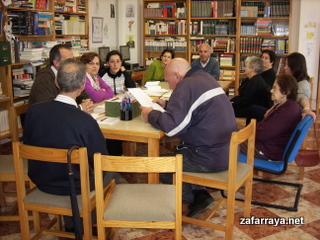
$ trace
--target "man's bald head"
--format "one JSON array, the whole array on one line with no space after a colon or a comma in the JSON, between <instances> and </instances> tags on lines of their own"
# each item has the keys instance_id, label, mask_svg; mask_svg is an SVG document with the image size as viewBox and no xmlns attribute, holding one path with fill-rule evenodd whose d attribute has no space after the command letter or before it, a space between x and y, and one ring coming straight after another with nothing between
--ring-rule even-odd
<instances>
[{"instance_id":1,"label":"man's bald head","mask_svg":"<svg viewBox=\"0 0 320 240\"><path fill-rule=\"evenodd\" d=\"M182 58L174 58L168 63L164 71L165 80L168 82L171 89L175 89L176 85L183 79L186 74L191 68L190 64L184 59Z\"/></svg>"}]
</instances>

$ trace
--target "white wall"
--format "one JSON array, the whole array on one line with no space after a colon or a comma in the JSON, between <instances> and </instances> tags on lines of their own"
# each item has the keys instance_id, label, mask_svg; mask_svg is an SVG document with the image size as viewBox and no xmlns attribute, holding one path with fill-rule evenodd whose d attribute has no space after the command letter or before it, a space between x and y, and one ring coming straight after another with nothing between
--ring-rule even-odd
<instances>
[{"instance_id":1,"label":"white wall","mask_svg":"<svg viewBox=\"0 0 320 240\"><path fill-rule=\"evenodd\" d=\"M117 15L116 13L115 18L111 18L110 15L110 4L112 4L116 7L117 0L109 0L105 1L99 0L90 0L89 2L88 0L89 6L89 50L91 51L98 52L98 47L105 46L110 46L112 50L114 48L117 46L118 39L117 38L118 34L117 33L118 29L117 24ZM102 17L103 19L103 42L101 43L93 43L92 40L92 17Z\"/></svg>"},{"instance_id":2,"label":"white wall","mask_svg":"<svg viewBox=\"0 0 320 240\"><path fill-rule=\"evenodd\" d=\"M105 46L110 46L111 50L118 49L119 45L126 45L128 35L134 35L135 47L130 49L131 58L131 62L138 63L142 66L142 42L141 38L142 24L141 26L142 15L141 11L142 5L142 0L90 0L89 3L89 50L91 51L98 52L98 47ZM102 43L92 43L92 17L102 17L104 30ZM134 13L134 17L126 17L126 8L129 4L133 6ZM115 18L111 18L110 13L110 5L113 4L115 8ZM128 21L133 21L133 23L130 30L128 26Z\"/></svg>"},{"instance_id":3,"label":"white wall","mask_svg":"<svg viewBox=\"0 0 320 240\"><path fill-rule=\"evenodd\" d=\"M307 63L308 73L310 77L314 77L313 85L312 98L312 109L315 109L317 90L318 83L319 59L319 53L320 31L320 17L319 13L320 5L320 0L305 0L301 1L300 8L300 18L299 25L295 25L299 27L298 51L303 54L306 58Z\"/></svg>"}]
</instances>

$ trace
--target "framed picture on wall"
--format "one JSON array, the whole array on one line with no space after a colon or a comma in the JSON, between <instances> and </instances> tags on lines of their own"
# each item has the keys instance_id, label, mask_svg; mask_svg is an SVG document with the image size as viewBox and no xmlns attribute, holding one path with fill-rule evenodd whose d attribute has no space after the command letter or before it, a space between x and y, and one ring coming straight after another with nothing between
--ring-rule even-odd
<instances>
[{"instance_id":1,"label":"framed picture on wall","mask_svg":"<svg viewBox=\"0 0 320 240\"><path fill-rule=\"evenodd\" d=\"M92 17L92 42L95 43L102 43L103 41L103 18L101 17Z\"/></svg>"}]
</instances>

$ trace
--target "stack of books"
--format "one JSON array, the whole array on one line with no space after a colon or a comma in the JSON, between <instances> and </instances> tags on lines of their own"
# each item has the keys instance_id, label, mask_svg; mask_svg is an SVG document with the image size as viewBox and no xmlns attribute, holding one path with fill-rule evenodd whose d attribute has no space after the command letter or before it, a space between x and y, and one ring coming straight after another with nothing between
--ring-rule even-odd
<instances>
[{"instance_id":1,"label":"stack of books","mask_svg":"<svg viewBox=\"0 0 320 240\"><path fill-rule=\"evenodd\" d=\"M272 21L269 19L257 19L256 24L256 35L261 36L272 36L271 27Z\"/></svg>"},{"instance_id":2,"label":"stack of books","mask_svg":"<svg viewBox=\"0 0 320 240\"><path fill-rule=\"evenodd\" d=\"M24 48L22 52L20 52L20 61L25 62L33 62L42 60L42 55L44 48L40 47L42 48Z\"/></svg>"},{"instance_id":3,"label":"stack of books","mask_svg":"<svg viewBox=\"0 0 320 240\"><path fill-rule=\"evenodd\" d=\"M232 54L220 54L219 59L220 66L234 66L234 55Z\"/></svg>"}]
</instances>

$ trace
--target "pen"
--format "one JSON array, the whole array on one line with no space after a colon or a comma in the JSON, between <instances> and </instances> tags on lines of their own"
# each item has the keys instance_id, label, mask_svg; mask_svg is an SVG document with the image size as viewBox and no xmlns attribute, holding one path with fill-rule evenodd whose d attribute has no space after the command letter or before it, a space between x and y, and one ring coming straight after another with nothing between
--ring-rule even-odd
<instances>
[{"instance_id":1,"label":"pen","mask_svg":"<svg viewBox=\"0 0 320 240\"><path fill-rule=\"evenodd\" d=\"M101 122L107 119L107 117L103 118L99 121Z\"/></svg>"}]
</instances>

